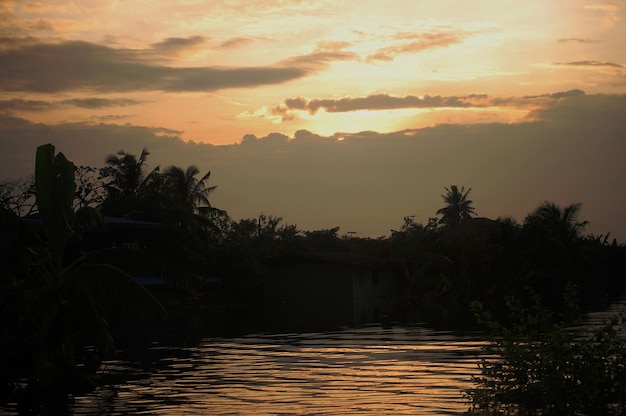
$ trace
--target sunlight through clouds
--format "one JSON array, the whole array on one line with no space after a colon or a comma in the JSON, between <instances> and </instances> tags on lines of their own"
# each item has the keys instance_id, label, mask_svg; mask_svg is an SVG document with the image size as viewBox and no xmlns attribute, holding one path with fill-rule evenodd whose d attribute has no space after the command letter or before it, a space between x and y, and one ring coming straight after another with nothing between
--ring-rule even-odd
<instances>
[{"instance_id":1,"label":"sunlight through clouds","mask_svg":"<svg viewBox=\"0 0 626 416\"><path fill-rule=\"evenodd\" d=\"M178 154L221 175L248 178L251 167L237 171L226 165L252 166L238 151L270 153L280 162L286 153L297 159L305 147L318 165L333 153L368 166L386 167L385 182L395 185L378 191L390 203L368 200L369 206L396 218L415 210L420 201L399 195L422 177L436 178L436 184L418 182L426 193L461 179L494 205L506 212L512 203L498 199L504 185L496 190L484 166L517 184L524 195L508 194L509 200L532 208L539 198L550 198L549 189L532 191L537 163L548 172L542 155L553 154L554 169L571 169L569 154L554 152L550 146L557 140L569 149L568 135L576 135L579 118L588 118L590 140L605 140L608 149L618 147L623 128L626 76L624 55L626 7L624 1L508 2L489 0L478 2L444 1L323 1L303 0L133 1L95 0L7 1L0 1L0 141L8 172L27 169L28 155L13 155L38 141L58 141L69 148L65 152L86 151L78 136L108 155L125 141L127 148L150 147L154 154ZM584 190L551 190L574 200L598 205L591 210L599 218L611 218L615 198L607 181L625 185L619 168L608 174L599 160L616 155L616 150L591 157L587 174L603 185L594 187L583 175ZM252 215L260 210L280 216L283 205L295 222L314 224L315 213L288 207L289 200L254 194L257 199L248 200L249 211L232 206L238 215ZM325 214L325 224L333 227L333 212L352 212L359 204L361 180L337 165L338 184L354 193L319 195L323 199L340 198L342 206ZM286 161L280 176L271 176L266 185L299 195ZM381 225L362 212L358 224L348 217L335 219L357 230ZM243 185L224 176L220 191L240 194L231 200L244 202ZM516 138L515 157L497 141L510 136ZM463 145L458 137L470 138L479 144L454 154ZM189 156L185 147L210 150ZM215 156L216 149L227 158L223 161ZM484 215L505 214L495 210Z\"/></svg>"}]
</instances>

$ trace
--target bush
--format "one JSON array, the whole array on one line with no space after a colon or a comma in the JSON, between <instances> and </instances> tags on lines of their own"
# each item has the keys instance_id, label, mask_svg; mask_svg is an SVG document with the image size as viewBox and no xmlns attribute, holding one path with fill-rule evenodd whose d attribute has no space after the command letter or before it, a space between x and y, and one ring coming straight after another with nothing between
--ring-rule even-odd
<instances>
[{"instance_id":1,"label":"bush","mask_svg":"<svg viewBox=\"0 0 626 416\"><path fill-rule=\"evenodd\" d=\"M496 337L486 349L487 357L480 363L481 375L473 378L476 387L466 392L470 405L469 414L490 415L619 415L626 413L626 348L622 331L626 319L623 314L614 317L595 330L576 330L568 328L569 319L543 308L534 297L532 306L524 307L518 302L510 302L511 317L506 326L501 325L482 309L481 304L474 304L481 321L488 325Z\"/></svg>"}]
</instances>

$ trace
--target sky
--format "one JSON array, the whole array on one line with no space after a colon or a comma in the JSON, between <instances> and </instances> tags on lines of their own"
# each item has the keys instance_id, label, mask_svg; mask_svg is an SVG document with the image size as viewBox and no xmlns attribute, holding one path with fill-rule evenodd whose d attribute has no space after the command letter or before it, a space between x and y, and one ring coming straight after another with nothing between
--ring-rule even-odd
<instances>
[{"instance_id":1,"label":"sky","mask_svg":"<svg viewBox=\"0 0 626 416\"><path fill-rule=\"evenodd\" d=\"M497 0L330 1L296 0L243 1L233 0L135 1L131 0L31 1L0 0L0 178L18 178L32 173L36 146L50 142L76 164L103 167L106 156L121 150L138 155L145 146L150 152L148 167L195 164L202 172L211 171L211 185L218 185L211 202L237 220L263 214L277 216L305 231L340 227L341 232L366 237L383 236L400 227L407 215L424 224L443 206L441 195L450 184L468 187L478 216L493 218L511 216L519 221L546 199L561 205L582 202L581 220L589 220L589 233L626 239L626 0L515 1Z\"/></svg>"}]
</instances>

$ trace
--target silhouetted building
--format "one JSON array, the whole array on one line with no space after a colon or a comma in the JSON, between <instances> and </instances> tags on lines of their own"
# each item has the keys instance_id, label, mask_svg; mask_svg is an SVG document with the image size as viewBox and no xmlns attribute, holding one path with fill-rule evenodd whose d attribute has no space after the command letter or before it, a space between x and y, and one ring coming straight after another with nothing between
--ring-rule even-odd
<instances>
[{"instance_id":1,"label":"silhouetted building","mask_svg":"<svg viewBox=\"0 0 626 416\"><path fill-rule=\"evenodd\" d=\"M265 325L295 329L322 328L345 325L391 321L401 309L401 294L405 286L403 269L399 263L378 258L347 253L314 253L308 252L284 254L270 259L264 263L268 270L268 276L264 282L263 305Z\"/></svg>"},{"instance_id":2,"label":"silhouetted building","mask_svg":"<svg viewBox=\"0 0 626 416\"><path fill-rule=\"evenodd\" d=\"M90 230L84 237L82 241L82 251L88 251L101 248L128 248L141 249L163 238L164 224L148 221L111 217L103 217L104 228Z\"/></svg>"}]
</instances>

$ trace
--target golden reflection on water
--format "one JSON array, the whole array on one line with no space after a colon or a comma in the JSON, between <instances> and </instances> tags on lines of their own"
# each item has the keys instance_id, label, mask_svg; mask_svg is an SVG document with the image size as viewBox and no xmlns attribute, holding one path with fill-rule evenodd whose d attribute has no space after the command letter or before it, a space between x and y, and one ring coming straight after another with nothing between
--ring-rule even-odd
<instances>
[{"instance_id":1,"label":"golden reflection on water","mask_svg":"<svg viewBox=\"0 0 626 416\"><path fill-rule=\"evenodd\" d=\"M129 361L110 362L108 372L128 374L127 380L117 385L100 388L89 396L77 398L74 414L115 415L119 414L186 415L345 415L353 414L390 415L431 415L462 414L467 408L462 392L471 386L471 375L478 373L478 355L484 342L474 337L462 337L417 327L382 329L378 326L327 333L270 335L223 339L206 339L193 348L156 347L150 352L158 357L152 361L153 370L140 370L145 364Z\"/></svg>"}]
</instances>

